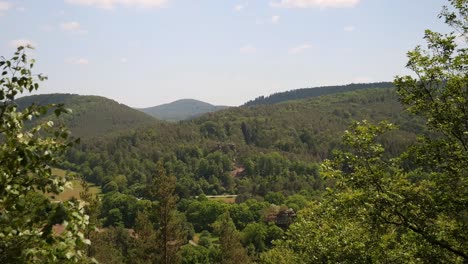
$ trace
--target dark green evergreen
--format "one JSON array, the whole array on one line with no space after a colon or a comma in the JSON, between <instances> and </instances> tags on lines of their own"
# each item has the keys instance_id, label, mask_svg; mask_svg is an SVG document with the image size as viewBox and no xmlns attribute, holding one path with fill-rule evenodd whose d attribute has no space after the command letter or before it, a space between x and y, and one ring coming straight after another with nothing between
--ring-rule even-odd
<instances>
[{"instance_id":1,"label":"dark green evergreen","mask_svg":"<svg viewBox=\"0 0 468 264\"><path fill-rule=\"evenodd\" d=\"M280 92L267 96L261 96L254 99L244 104L244 106L252 106L270 104L275 104L287 101L294 100L302 99L324 95L331 94L346 92L364 89L375 88L392 88L394 87L393 83L389 82L380 82L378 83L354 83L346 85L326 86L319 87L307 88L296 89L284 92Z\"/></svg>"}]
</instances>

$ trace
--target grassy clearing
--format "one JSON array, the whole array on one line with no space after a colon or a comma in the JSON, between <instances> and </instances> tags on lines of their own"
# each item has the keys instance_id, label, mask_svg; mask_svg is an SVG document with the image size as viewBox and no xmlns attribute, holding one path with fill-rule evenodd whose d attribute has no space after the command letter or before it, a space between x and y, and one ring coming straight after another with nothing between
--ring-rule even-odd
<instances>
[{"instance_id":1,"label":"grassy clearing","mask_svg":"<svg viewBox=\"0 0 468 264\"><path fill-rule=\"evenodd\" d=\"M48 196L57 201L66 201L71 199L72 198L80 199L80 193L84 190L80 180L71 180L71 188L65 188L64 192L61 193L57 195L49 194ZM69 176L75 178L77 178L77 174L72 172L67 171L60 169L56 168L52 169L53 174L60 177L65 177ZM92 194L97 194L101 193L101 188L92 184L90 184L89 192Z\"/></svg>"},{"instance_id":2,"label":"grassy clearing","mask_svg":"<svg viewBox=\"0 0 468 264\"><path fill-rule=\"evenodd\" d=\"M60 169L56 168L52 168L52 174L60 177L64 177L68 176L72 177L76 177L77 175L76 173Z\"/></svg>"},{"instance_id":3,"label":"grassy clearing","mask_svg":"<svg viewBox=\"0 0 468 264\"><path fill-rule=\"evenodd\" d=\"M80 180L72 180L71 183L71 188L65 188L64 192L54 196L55 195L48 195L53 199L59 201L66 201L71 199L72 198L81 199L80 194L83 190L83 187ZM89 192L92 194L99 194L101 191L100 187L98 187L94 185L90 185Z\"/></svg>"},{"instance_id":4,"label":"grassy clearing","mask_svg":"<svg viewBox=\"0 0 468 264\"><path fill-rule=\"evenodd\" d=\"M237 195L221 195L219 196L208 196L206 197L210 200L221 201L223 202L232 204L235 203L235 198L236 200Z\"/></svg>"}]
</instances>

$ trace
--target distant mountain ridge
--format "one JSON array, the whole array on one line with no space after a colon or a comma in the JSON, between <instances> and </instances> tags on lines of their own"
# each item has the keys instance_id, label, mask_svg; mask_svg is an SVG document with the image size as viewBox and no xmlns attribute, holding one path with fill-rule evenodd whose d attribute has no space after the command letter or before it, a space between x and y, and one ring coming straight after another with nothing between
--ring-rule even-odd
<instances>
[{"instance_id":1,"label":"distant mountain ridge","mask_svg":"<svg viewBox=\"0 0 468 264\"><path fill-rule=\"evenodd\" d=\"M152 107L137 109L147 114L155 117L162 120L171 121L178 121L190 119L206 113L218 111L224 109L229 108L229 106L220 106L214 105L201 101L193 99L181 99L173 102Z\"/></svg>"},{"instance_id":2,"label":"distant mountain ridge","mask_svg":"<svg viewBox=\"0 0 468 264\"><path fill-rule=\"evenodd\" d=\"M260 96L256 98L245 103L243 106L249 106L264 105L275 104L287 101L294 100L303 99L325 95L346 92L364 89L375 88L394 88L393 82L377 82L375 83L354 83L346 85L326 86L310 88L304 88L291 90L284 92L275 93L268 96Z\"/></svg>"},{"instance_id":3,"label":"distant mountain ridge","mask_svg":"<svg viewBox=\"0 0 468 264\"><path fill-rule=\"evenodd\" d=\"M196 117L207 118L202 116L206 113L216 112L230 107L227 106L218 106L197 100L193 99L181 99L174 102L153 107L139 109L135 109L107 98L98 96L89 96L74 94L47 94L27 96L19 98L16 101L20 109L33 103L42 105L46 104L61 103L65 104L65 107L72 109L73 113L63 115L58 120L51 114L44 117L49 119L59 121L72 130L72 135L83 138L87 138L106 135L110 133L120 132L149 126L160 125L165 123L157 120L177 121L191 119ZM388 82L380 83L354 84L339 86L331 86L316 88L309 88L293 90L286 92L278 93L265 97L259 97L254 100L248 102L241 107L233 107L233 112L237 108L241 112L248 109L244 106L271 105L288 101L316 97L322 95L330 95L359 90L374 88L382 88L393 87L393 83Z\"/></svg>"},{"instance_id":4,"label":"distant mountain ridge","mask_svg":"<svg viewBox=\"0 0 468 264\"><path fill-rule=\"evenodd\" d=\"M39 105L56 104L64 104L66 108L72 109L72 113L61 115L58 121L63 122L71 131L73 136L80 137L92 137L151 125L160 122L154 118L130 107L107 98L98 96L89 96L73 94L58 94L46 94L27 96L19 98L15 101L20 109L28 106L34 103ZM52 114L49 114L42 118L54 120L57 118Z\"/></svg>"}]
</instances>

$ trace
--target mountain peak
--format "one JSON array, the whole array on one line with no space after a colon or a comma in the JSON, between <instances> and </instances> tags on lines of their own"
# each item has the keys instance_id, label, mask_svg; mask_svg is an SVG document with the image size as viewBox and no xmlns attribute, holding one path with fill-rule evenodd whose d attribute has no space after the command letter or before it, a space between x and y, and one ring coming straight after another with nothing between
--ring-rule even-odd
<instances>
[{"instance_id":1,"label":"mountain peak","mask_svg":"<svg viewBox=\"0 0 468 264\"><path fill-rule=\"evenodd\" d=\"M53 94L43 94L26 96L19 98L16 102L19 108L22 109L32 104L43 105L64 103L66 107L72 109L72 113L63 115L59 118L72 132L74 136L81 137L91 137L105 135L114 132L125 131L131 129L148 126L159 123L156 119L129 107L125 105L104 97L91 95L63 94L55 93ZM46 118L55 118L52 112Z\"/></svg>"},{"instance_id":2,"label":"mountain peak","mask_svg":"<svg viewBox=\"0 0 468 264\"><path fill-rule=\"evenodd\" d=\"M229 106L218 106L214 105L195 99L186 98L184 99L180 99L169 103L151 107L138 109L139 110L145 113L153 116L161 120L174 121L186 120L209 112L213 112L227 108Z\"/></svg>"}]
</instances>

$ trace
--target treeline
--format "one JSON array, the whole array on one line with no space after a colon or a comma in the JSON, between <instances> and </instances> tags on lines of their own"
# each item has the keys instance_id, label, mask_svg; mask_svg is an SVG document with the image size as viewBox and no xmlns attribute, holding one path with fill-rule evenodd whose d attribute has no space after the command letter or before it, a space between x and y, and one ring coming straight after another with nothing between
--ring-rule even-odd
<instances>
[{"instance_id":1,"label":"treeline","mask_svg":"<svg viewBox=\"0 0 468 264\"><path fill-rule=\"evenodd\" d=\"M88 182L94 183L101 188L102 194L88 199L87 213L91 216L92 225L98 228L99 233L91 229L86 233L92 244L86 249L87 254L103 263L218 263L259 262L277 258L277 250L291 261L299 255L290 253L289 245L276 246L272 241L296 235L295 231L304 232L300 223L309 221L302 214L316 202L326 199L328 189L335 189L335 180L322 176L319 163L328 158L334 158L337 150L346 148L341 139L344 130L356 120L368 119L373 122L389 119L403 129L381 136L377 140L386 147L385 157L401 154L415 139L417 133L426 133L422 120L404 113L394 89L368 89L301 100L280 104L237 108L208 114L193 120L176 123L155 122L147 126L137 126L133 129L121 127L103 136L92 129L85 133L81 143L68 150L62 167L79 173ZM207 199L205 195L225 195L236 195L235 203L226 203L222 197L217 200ZM96 108L77 106L75 113ZM61 118L61 122L75 122L80 119Z\"/></svg>"},{"instance_id":2,"label":"treeline","mask_svg":"<svg viewBox=\"0 0 468 264\"><path fill-rule=\"evenodd\" d=\"M296 218L296 214L312 202L323 200L326 188L333 188L334 182L321 176L318 162L334 156L333 150L342 148L340 132L355 120L367 118L376 121L389 118L407 129L379 139L388 148L387 155L400 152L413 141L417 131L423 131L421 120L412 118L403 112L393 89L371 89L315 98L277 105L232 109L203 116L194 120L177 123L158 123L148 128L138 128L131 132L123 131L104 137L85 138L82 143L69 150L63 167L78 172L89 182L97 184L102 190L100 204L92 215L101 232L90 232L90 239L94 242L89 249L89 255L104 263L164 263L163 240L163 219L156 213L162 205L161 198L154 198L155 181L163 174L171 175L174 201L171 213L173 235L168 252L173 252L170 259L181 263L238 263L239 259L250 261L260 261L263 255L270 250L276 250L272 241L282 239ZM218 195L237 194L234 204L208 199L205 195Z\"/></svg>"},{"instance_id":3,"label":"treeline","mask_svg":"<svg viewBox=\"0 0 468 264\"><path fill-rule=\"evenodd\" d=\"M458 48L455 34L443 35L427 30L425 36L430 53L419 47L409 53L408 67L416 72L417 80L411 76L396 77L394 89L367 89L278 104L236 108L206 115L191 121L176 124L157 122L130 130L120 125L115 133L102 135L91 127L80 145L70 148L74 143L63 128L55 129L52 122L32 123L30 129L24 129L26 122L47 113L49 107L28 107L19 113L13 103L16 93L38 89L30 70L35 61L28 62L21 46L11 60L0 60L0 65L5 71L1 80L0 95L7 98L0 106L0 158L0 233L0 261L7 263L92 263L93 259L103 263L263 263L466 263L468 259L468 197L468 132L466 48ZM60 193L66 185L66 177L54 177L51 169L59 165L83 176L80 200L52 201L49 197ZM440 15L452 27L467 35L468 0L452 0L452 9L445 7ZM102 194L91 194L89 181L102 188ZM57 115L66 111L61 107L56 107ZM65 123L76 119L55 119ZM86 110L103 110L98 106ZM58 157L66 158L59 164Z\"/></svg>"},{"instance_id":4,"label":"treeline","mask_svg":"<svg viewBox=\"0 0 468 264\"><path fill-rule=\"evenodd\" d=\"M400 126L403 130L398 132L389 139L393 145L390 150L396 152L415 138L411 135L423 129L421 119L411 116L404 112L394 89L368 89L363 90L324 96L274 105L262 105L254 107L241 107L233 110L223 111L206 115L195 120L193 122L198 125L203 136L212 140L225 141L256 148L265 149L273 149L286 153L303 154L304 157L318 161L331 157L331 151L340 145L340 136L353 120L360 120L365 119L376 122L387 119Z\"/></svg>"},{"instance_id":5,"label":"treeline","mask_svg":"<svg viewBox=\"0 0 468 264\"><path fill-rule=\"evenodd\" d=\"M354 120L367 119L375 121L389 119L406 129L380 139L388 148L389 155L398 153L415 139L414 133L421 130L421 121L404 114L393 90L379 89L341 94L277 105L233 109L207 115L192 121L178 123L159 123L147 128L140 128L130 132L124 131L103 137L84 138L80 144L69 151L63 167L78 172L91 182L101 186L104 192L117 190L130 193L138 197L141 190L151 179L148 175L154 174L154 165L161 160L165 168L178 179L177 195L186 198L199 195L236 194L246 198L258 196L262 197L270 191L281 191L287 195L303 190L312 192L323 189L323 182L314 163L333 156L332 150L341 147L340 138L344 129Z\"/></svg>"},{"instance_id":6,"label":"treeline","mask_svg":"<svg viewBox=\"0 0 468 264\"><path fill-rule=\"evenodd\" d=\"M275 93L271 95L267 96L260 96L244 104L244 106L251 106L264 105L275 104L287 101L294 100L304 99L324 95L347 92L357 90L373 88L394 88L393 83L389 82L380 82L376 83L354 83L346 85L330 86L326 86L310 88L306 88L296 89L284 92Z\"/></svg>"},{"instance_id":7,"label":"treeline","mask_svg":"<svg viewBox=\"0 0 468 264\"><path fill-rule=\"evenodd\" d=\"M138 196L125 190L108 190L101 198L85 194L88 204L85 208L90 217L92 226L99 228L98 233L91 228L87 234L92 243L87 249L88 256L96 258L100 263L238 263L240 258L247 262L257 259L261 253L273 247L272 241L283 237L284 232L296 217L295 212L305 207L312 198L304 189L300 194L286 196L281 192L268 192L263 197L248 198L234 203L227 203L222 200L210 200L203 194L197 197L182 198L177 195L177 179L163 167L163 162L158 162L149 182L143 186Z\"/></svg>"}]
</instances>

